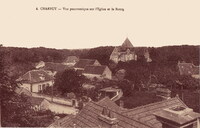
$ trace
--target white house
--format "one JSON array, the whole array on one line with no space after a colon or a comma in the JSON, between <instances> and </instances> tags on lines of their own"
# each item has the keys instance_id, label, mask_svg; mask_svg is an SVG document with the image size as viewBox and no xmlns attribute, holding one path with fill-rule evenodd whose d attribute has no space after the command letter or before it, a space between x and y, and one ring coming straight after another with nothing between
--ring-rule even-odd
<instances>
[{"instance_id":1,"label":"white house","mask_svg":"<svg viewBox=\"0 0 200 128\"><path fill-rule=\"evenodd\" d=\"M79 58L75 56L68 56L67 58L62 64L70 66L74 66L79 60Z\"/></svg>"},{"instance_id":2,"label":"white house","mask_svg":"<svg viewBox=\"0 0 200 128\"><path fill-rule=\"evenodd\" d=\"M110 69L109 70L108 66L103 65L99 66L91 65L90 66L86 66L84 70L83 71L83 75L90 79L96 78L100 80L103 79L112 79L112 73Z\"/></svg>"},{"instance_id":3,"label":"white house","mask_svg":"<svg viewBox=\"0 0 200 128\"><path fill-rule=\"evenodd\" d=\"M19 86L24 88L30 91L31 92L38 92L42 91L48 86L53 86L54 82L54 77L50 76L48 73L43 70L33 70L29 71L23 75L18 79L16 80L20 82Z\"/></svg>"}]
</instances>

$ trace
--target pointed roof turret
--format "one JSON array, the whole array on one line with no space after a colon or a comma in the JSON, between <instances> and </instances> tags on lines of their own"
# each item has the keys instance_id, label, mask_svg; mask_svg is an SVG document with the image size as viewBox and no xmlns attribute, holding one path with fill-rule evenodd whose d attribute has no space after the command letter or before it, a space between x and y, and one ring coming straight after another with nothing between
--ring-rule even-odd
<instances>
[{"instance_id":1,"label":"pointed roof turret","mask_svg":"<svg viewBox=\"0 0 200 128\"><path fill-rule=\"evenodd\" d=\"M129 39L127 37L126 40L123 42L122 47L133 47L133 46Z\"/></svg>"}]
</instances>

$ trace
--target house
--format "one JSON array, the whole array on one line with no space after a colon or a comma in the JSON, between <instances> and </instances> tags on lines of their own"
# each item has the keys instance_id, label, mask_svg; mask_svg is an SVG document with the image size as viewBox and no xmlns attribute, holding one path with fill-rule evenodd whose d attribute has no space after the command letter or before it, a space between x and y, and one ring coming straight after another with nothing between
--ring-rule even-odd
<instances>
[{"instance_id":1,"label":"house","mask_svg":"<svg viewBox=\"0 0 200 128\"><path fill-rule=\"evenodd\" d=\"M186 106L178 97L175 97L170 99L138 107L130 109L121 108L108 98L105 98L97 102L91 101L85 105L81 111L75 116L71 117L71 116L66 117L61 120L57 120L57 121L50 125L50 127L86 127L91 128L95 127L114 128L170 128L199 128L199 122L200 114L195 112L191 109Z\"/></svg>"},{"instance_id":2,"label":"house","mask_svg":"<svg viewBox=\"0 0 200 128\"><path fill-rule=\"evenodd\" d=\"M48 110L50 105L49 101L45 100L47 99L36 97L29 97L28 101L30 102L32 107L30 107L36 111L44 110Z\"/></svg>"},{"instance_id":3,"label":"house","mask_svg":"<svg viewBox=\"0 0 200 128\"><path fill-rule=\"evenodd\" d=\"M103 97L109 97L112 101L116 101L120 99L123 95L123 94L122 90L118 88L108 87L106 88L100 89L99 92L100 96Z\"/></svg>"},{"instance_id":4,"label":"house","mask_svg":"<svg viewBox=\"0 0 200 128\"><path fill-rule=\"evenodd\" d=\"M100 66L101 64L97 61L99 60L93 59L81 59L74 65L74 69L77 70L82 70L83 71L85 67L91 65Z\"/></svg>"},{"instance_id":5,"label":"house","mask_svg":"<svg viewBox=\"0 0 200 128\"><path fill-rule=\"evenodd\" d=\"M135 48L134 48L132 44L128 38L126 38L122 45L114 48L114 49L110 56L110 61L111 59L114 63L118 63L119 61L126 62L133 60L137 61L138 60L138 56L136 52L139 51ZM147 48L143 48L141 49L142 51L142 57L143 55L146 60L146 62L150 62L152 61L150 57L150 55Z\"/></svg>"},{"instance_id":6,"label":"house","mask_svg":"<svg viewBox=\"0 0 200 128\"><path fill-rule=\"evenodd\" d=\"M43 61L41 61L35 64L35 68L37 69L41 68L45 66L45 62Z\"/></svg>"},{"instance_id":7,"label":"house","mask_svg":"<svg viewBox=\"0 0 200 128\"><path fill-rule=\"evenodd\" d=\"M36 64L35 68L37 69L41 69L46 71L49 75L54 76L56 76L54 75L58 72L61 72L69 68L68 66L61 63L47 62L40 61L40 62Z\"/></svg>"},{"instance_id":8,"label":"house","mask_svg":"<svg viewBox=\"0 0 200 128\"><path fill-rule=\"evenodd\" d=\"M22 87L16 87L15 92L20 95L32 96L32 93L28 90Z\"/></svg>"},{"instance_id":9,"label":"house","mask_svg":"<svg viewBox=\"0 0 200 128\"><path fill-rule=\"evenodd\" d=\"M88 78L91 79L97 78L98 80L107 79L112 79L112 73L110 69L109 70L108 66L103 65L99 66L93 65L89 65L91 66L86 66L83 71L82 74Z\"/></svg>"},{"instance_id":10,"label":"house","mask_svg":"<svg viewBox=\"0 0 200 128\"><path fill-rule=\"evenodd\" d=\"M29 71L16 80L20 82L19 86L24 88L31 92L38 92L42 91L48 86L53 86L54 81L54 77L50 76L48 73L43 70L33 70Z\"/></svg>"},{"instance_id":11,"label":"house","mask_svg":"<svg viewBox=\"0 0 200 128\"><path fill-rule=\"evenodd\" d=\"M180 74L181 75L189 75L195 78L198 78L199 80L200 76L199 69L200 71L199 66L195 66L193 63L179 62L178 61L178 66Z\"/></svg>"},{"instance_id":12,"label":"house","mask_svg":"<svg viewBox=\"0 0 200 128\"><path fill-rule=\"evenodd\" d=\"M67 58L62 64L70 66L74 66L79 60L79 58L75 56L68 56Z\"/></svg>"}]
</instances>

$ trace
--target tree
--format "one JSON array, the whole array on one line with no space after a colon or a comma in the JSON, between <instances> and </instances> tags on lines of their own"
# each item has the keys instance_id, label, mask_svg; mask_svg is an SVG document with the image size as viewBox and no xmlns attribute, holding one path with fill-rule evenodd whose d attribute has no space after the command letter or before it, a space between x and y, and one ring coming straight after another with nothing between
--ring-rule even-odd
<instances>
[{"instance_id":1,"label":"tree","mask_svg":"<svg viewBox=\"0 0 200 128\"><path fill-rule=\"evenodd\" d=\"M58 90L59 91L61 92L61 95L65 95L63 94L68 93L72 92L76 93L76 94L80 92L80 89L82 85L85 80L85 77L81 75L79 75L76 71L72 69L67 69L69 70L66 70L63 72L57 74L56 77L55 82L55 86Z\"/></svg>"},{"instance_id":2,"label":"tree","mask_svg":"<svg viewBox=\"0 0 200 128\"><path fill-rule=\"evenodd\" d=\"M32 113L32 111L30 108L30 103L28 102L26 97L23 97L15 93L14 91L17 86L17 85L13 79L9 77L7 71L8 71L5 66L6 64L7 66L6 59L7 53L3 52L0 49L0 90L1 110L1 114L2 120L1 118L2 126L30 126L29 124L31 123L30 119L30 113Z\"/></svg>"}]
</instances>

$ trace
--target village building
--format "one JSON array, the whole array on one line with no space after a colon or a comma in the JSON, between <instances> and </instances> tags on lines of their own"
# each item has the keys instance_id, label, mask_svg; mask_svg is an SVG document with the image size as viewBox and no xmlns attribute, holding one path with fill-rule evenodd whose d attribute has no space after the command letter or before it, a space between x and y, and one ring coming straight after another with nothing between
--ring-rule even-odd
<instances>
[{"instance_id":1,"label":"village building","mask_svg":"<svg viewBox=\"0 0 200 128\"><path fill-rule=\"evenodd\" d=\"M137 61L138 60L138 56L136 52L136 50L133 46L129 39L127 37L126 39L121 46L115 47L113 51L110 56L110 61L111 59L114 63L118 63L119 61L126 62L133 60ZM146 62L150 62L152 61L150 57L150 55L148 51L148 49L144 49L143 54L144 58L145 56Z\"/></svg>"},{"instance_id":2,"label":"village building","mask_svg":"<svg viewBox=\"0 0 200 128\"><path fill-rule=\"evenodd\" d=\"M99 91L100 96L99 94L101 100L101 96L103 98L108 97L113 101L115 102L116 101L120 99L123 95L123 91L121 89L112 87L109 87L101 89Z\"/></svg>"},{"instance_id":3,"label":"village building","mask_svg":"<svg viewBox=\"0 0 200 128\"><path fill-rule=\"evenodd\" d=\"M50 105L49 101L43 98L33 97L29 97L28 100L31 104L31 108L35 110L35 111L48 110Z\"/></svg>"},{"instance_id":4,"label":"village building","mask_svg":"<svg viewBox=\"0 0 200 128\"><path fill-rule=\"evenodd\" d=\"M120 107L108 98L107 97L97 102L91 101L85 105L81 111L75 116L67 116L64 118L56 121L48 127L86 127L91 128L95 127L114 128L170 128L199 128L199 122L200 114L195 112L181 101L178 96L170 99L161 101L138 107L131 109L127 109Z\"/></svg>"},{"instance_id":5,"label":"village building","mask_svg":"<svg viewBox=\"0 0 200 128\"><path fill-rule=\"evenodd\" d=\"M40 61L40 62L36 64L35 68L37 69L41 69L46 71L49 75L54 76L56 76L54 75L58 72L61 72L69 68L70 67L61 63L48 62Z\"/></svg>"},{"instance_id":6,"label":"village building","mask_svg":"<svg viewBox=\"0 0 200 128\"><path fill-rule=\"evenodd\" d=\"M75 56L68 56L67 59L66 58L62 64L70 66L74 66L79 60L79 58Z\"/></svg>"},{"instance_id":7,"label":"village building","mask_svg":"<svg viewBox=\"0 0 200 128\"><path fill-rule=\"evenodd\" d=\"M43 70L33 70L29 71L23 75L19 78L16 80L20 82L19 87L22 87L26 89L31 92L38 92L42 91L48 86L53 86L54 82L54 77L50 76L48 73Z\"/></svg>"},{"instance_id":8,"label":"village building","mask_svg":"<svg viewBox=\"0 0 200 128\"><path fill-rule=\"evenodd\" d=\"M181 75L188 75L198 79L200 79L200 74L199 70L200 70L199 66L195 66L193 63L179 62L178 61L178 66L180 74Z\"/></svg>"},{"instance_id":9,"label":"village building","mask_svg":"<svg viewBox=\"0 0 200 128\"><path fill-rule=\"evenodd\" d=\"M91 79L96 79L100 80L107 79L112 79L112 73L110 69L109 70L108 66L102 65L99 66L95 65L89 65L91 66L86 66L83 71L82 74L88 78Z\"/></svg>"},{"instance_id":10,"label":"village building","mask_svg":"<svg viewBox=\"0 0 200 128\"><path fill-rule=\"evenodd\" d=\"M74 65L74 69L76 70L80 70L83 71L87 65L88 66L92 65L95 66L100 66L101 65L98 60L94 59L81 59Z\"/></svg>"},{"instance_id":11,"label":"village building","mask_svg":"<svg viewBox=\"0 0 200 128\"><path fill-rule=\"evenodd\" d=\"M28 90L22 87L16 87L15 92L20 95L32 96L32 93Z\"/></svg>"}]
</instances>

